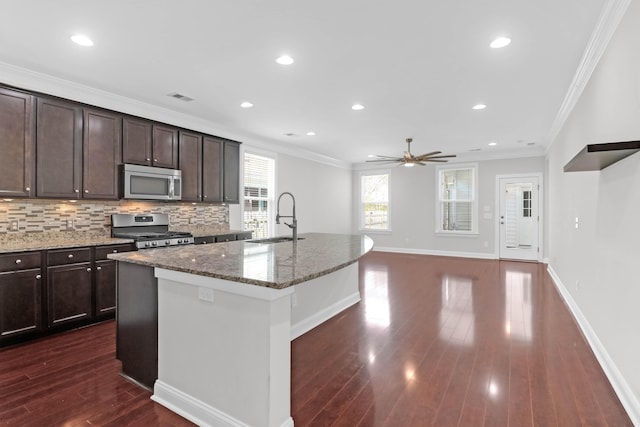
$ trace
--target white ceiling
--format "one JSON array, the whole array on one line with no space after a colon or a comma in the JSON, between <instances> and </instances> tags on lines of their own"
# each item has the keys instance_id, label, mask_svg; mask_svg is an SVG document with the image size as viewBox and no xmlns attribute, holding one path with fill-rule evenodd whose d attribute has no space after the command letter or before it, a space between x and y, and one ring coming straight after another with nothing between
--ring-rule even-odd
<instances>
[{"instance_id":1,"label":"white ceiling","mask_svg":"<svg viewBox=\"0 0 640 427\"><path fill-rule=\"evenodd\" d=\"M454 0L442 1L324 0L320 1L292 0L4 0L0 40L0 61L196 117L224 130L227 137L288 145L347 162L363 162L369 153L397 156L405 150L405 137L413 137L412 152L418 154L435 150L463 156L476 148L497 157L516 151L525 155L543 151L550 131L606 0ZM74 45L69 38L77 32L91 37L96 44L89 48ZM489 49L490 40L499 35L508 35L513 43L504 49ZM274 59L285 52L296 60L292 66L277 65ZM196 99L188 103L165 96L174 91ZM470 108L479 102L489 106L477 112ZM242 101L252 101L254 108L239 108ZM353 103L363 103L365 110L352 111ZM499 144L493 148L486 145L493 140Z\"/></svg>"}]
</instances>

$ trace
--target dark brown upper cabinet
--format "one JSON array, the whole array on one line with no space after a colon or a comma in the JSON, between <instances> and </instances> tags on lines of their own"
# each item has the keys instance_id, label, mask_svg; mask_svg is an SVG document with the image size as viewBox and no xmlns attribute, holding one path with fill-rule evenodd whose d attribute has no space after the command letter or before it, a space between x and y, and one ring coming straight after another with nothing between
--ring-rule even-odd
<instances>
[{"instance_id":1,"label":"dark brown upper cabinet","mask_svg":"<svg viewBox=\"0 0 640 427\"><path fill-rule=\"evenodd\" d=\"M200 134L181 131L179 134L179 168L182 172L182 200L185 201L197 202L202 200L202 137Z\"/></svg>"},{"instance_id":2,"label":"dark brown upper cabinet","mask_svg":"<svg viewBox=\"0 0 640 427\"><path fill-rule=\"evenodd\" d=\"M140 165L161 167L174 169L178 169L178 133L177 129L169 126L155 123L147 120L128 117L123 118L123 162Z\"/></svg>"},{"instance_id":3,"label":"dark brown upper cabinet","mask_svg":"<svg viewBox=\"0 0 640 427\"><path fill-rule=\"evenodd\" d=\"M239 181L240 143L233 141L225 140L224 145L224 202L232 204L239 203Z\"/></svg>"},{"instance_id":4,"label":"dark brown upper cabinet","mask_svg":"<svg viewBox=\"0 0 640 427\"><path fill-rule=\"evenodd\" d=\"M84 109L84 118L83 159L83 198L109 199L117 200L119 196L119 181L118 165L122 163L122 117L115 113L94 109Z\"/></svg>"},{"instance_id":5,"label":"dark brown upper cabinet","mask_svg":"<svg viewBox=\"0 0 640 427\"><path fill-rule=\"evenodd\" d=\"M45 98L38 98L36 143L37 171L36 177L37 183L37 197L43 197L76 199L81 197L82 179L82 108L77 104Z\"/></svg>"},{"instance_id":6,"label":"dark brown upper cabinet","mask_svg":"<svg viewBox=\"0 0 640 427\"><path fill-rule=\"evenodd\" d=\"M34 145L35 129L35 106L34 97L26 93L0 88L0 154L0 197L27 197L35 195L35 149Z\"/></svg>"},{"instance_id":7,"label":"dark brown upper cabinet","mask_svg":"<svg viewBox=\"0 0 640 427\"><path fill-rule=\"evenodd\" d=\"M155 124L153 126L153 135L152 139L153 143L152 156L152 166L176 169L178 168L178 132L175 128L163 125Z\"/></svg>"},{"instance_id":8,"label":"dark brown upper cabinet","mask_svg":"<svg viewBox=\"0 0 640 427\"><path fill-rule=\"evenodd\" d=\"M123 117L123 162L133 164L151 166L152 158L152 122L146 120L127 117Z\"/></svg>"},{"instance_id":9,"label":"dark brown upper cabinet","mask_svg":"<svg viewBox=\"0 0 640 427\"><path fill-rule=\"evenodd\" d=\"M202 180L202 200L206 202L223 202L223 151L224 143L222 139L210 137L203 137Z\"/></svg>"}]
</instances>

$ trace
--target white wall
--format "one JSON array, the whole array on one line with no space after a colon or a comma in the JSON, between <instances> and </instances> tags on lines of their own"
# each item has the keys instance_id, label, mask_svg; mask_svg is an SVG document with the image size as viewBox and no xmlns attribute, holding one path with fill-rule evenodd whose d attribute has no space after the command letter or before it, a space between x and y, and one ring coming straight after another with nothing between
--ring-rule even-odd
<instances>
[{"instance_id":1,"label":"white wall","mask_svg":"<svg viewBox=\"0 0 640 427\"><path fill-rule=\"evenodd\" d=\"M548 153L549 201L548 245L551 272L567 294L569 301L593 342L602 347L595 350L609 375L613 375L614 386L636 423L640 422L640 290L638 267L640 259L640 154L636 154L601 171L563 173L563 167L585 144L633 140L640 140L640 16L640 2L632 2L623 20L612 39L578 102ZM575 228L575 219L579 218L579 229Z\"/></svg>"},{"instance_id":2,"label":"white wall","mask_svg":"<svg viewBox=\"0 0 640 427\"><path fill-rule=\"evenodd\" d=\"M432 165L411 168L395 167L387 168L390 172L390 210L392 231L388 233L365 232L375 241L375 247L410 252L476 256L492 258L496 252L495 232L496 216L495 208L496 202L496 175L544 172L544 157L529 157L525 158L477 161L478 168L478 236L444 236L435 234L436 222L436 167ZM354 231L358 232L359 222L359 177L360 171L356 170L353 174L353 216ZM485 207L487 205L492 218L484 219Z\"/></svg>"},{"instance_id":3,"label":"white wall","mask_svg":"<svg viewBox=\"0 0 640 427\"><path fill-rule=\"evenodd\" d=\"M352 227L351 221L352 215L351 170L328 165L314 161L282 154L278 154L276 166L276 186L278 194L287 191L292 193L296 199L296 213L298 221L298 232L351 233ZM281 203L281 215L290 215L291 209L290 199L284 196ZM276 235L291 235L291 230L282 224L276 227ZM280 222L290 222L290 219L284 219Z\"/></svg>"}]
</instances>

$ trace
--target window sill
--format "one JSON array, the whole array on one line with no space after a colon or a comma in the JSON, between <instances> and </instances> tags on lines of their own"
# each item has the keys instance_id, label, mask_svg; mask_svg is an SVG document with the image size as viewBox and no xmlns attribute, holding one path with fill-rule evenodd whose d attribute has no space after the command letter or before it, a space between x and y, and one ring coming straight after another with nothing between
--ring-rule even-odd
<instances>
[{"instance_id":1,"label":"window sill","mask_svg":"<svg viewBox=\"0 0 640 427\"><path fill-rule=\"evenodd\" d=\"M459 231L461 232L451 231L436 231L434 232L436 236L445 237L454 237L471 238L475 238L479 236L481 234L478 232L469 232L463 231L465 232Z\"/></svg>"},{"instance_id":2,"label":"window sill","mask_svg":"<svg viewBox=\"0 0 640 427\"><path fill-rule=\"evenodd\" d=\"M371 234L388 235L392 234L392 230L390 229L383 230L379 229L362 229L362 227L359 231L361 232L359 233Z\"/></svg>"}]
</instances>

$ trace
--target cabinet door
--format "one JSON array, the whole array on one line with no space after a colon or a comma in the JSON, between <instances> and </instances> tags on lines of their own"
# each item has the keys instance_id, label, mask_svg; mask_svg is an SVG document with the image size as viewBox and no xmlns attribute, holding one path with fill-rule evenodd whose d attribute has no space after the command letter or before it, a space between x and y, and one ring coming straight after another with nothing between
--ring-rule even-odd
<instances>
[{"instance_id":1,"label":"cabinet door","mask_svg":"<svg viewBox=\"0 0 640 427\"><path fill-rule=\"evenodd\" d=\"M51 267L47 267L48 322L49 327L50 327L87 319L92 317L92 284L91 263L86 263L74 264Z\"/></svg>"},{"instance_id":2,"label":"cabinet door","mask_svg":"<svg viewBox=\"0 0 640 427\"><path fill-rule=\"evenodd\" d=\"M28 197L35 194L35 161L34 143L35 129L35 117L33 96L23 93L0 88L0 154L0 197Z\"/></svg>"},{"instance_id":3,"label":"cabinet door","mask_svg":"<svg viewBox=\"0 0 640 427\"><path fill-rule=\"evenodd\" d=\"M202 187L203 201L208 202L223 202L223 144L223 140L210 137L203 137L203 144L202 179Z\"/></svg>"},{"instance_id":4,"label":"cabinet door","mask_svg":"<svg viewBox=\"0 0 640 427\"><path fill-rule=\"evenodd\" d=\"M37 153L37 197L74 198L80 198L82 163L82 110L78 105L45 98L38 98L36 147Z\"/></svg>"},{"instance_id":5,"label":"cabinet door","mask_svg":"<svg viewBox=\"0 0 640 427\"><path fill-rule=\"evenodd\" d=\"M95 281L96 304L95 315L98 316L114 313L116 308L116 261L112 260L95 261L96 268Z\"/></svg>"},{"instance_id":6,"label":"cabinet door","mask_svg":"<svg viewBox=\"0 0 640 427\"><path fill-rule=\"evenodd\" d=\"M84 109L83 165L83 198L109 199L117 200L119 195L119 179L118 166L121 162L122 142L122 119L120 115L100 110Z\"/></svg>"},{"instance_id":7,"label":"cabinet door","mask_svg":"<svg viewBox=\"0 0 640 427\"><path fill-rule=\"evenodd\" d=\"M26 270L0 273L0 341L6 338L22 335L42 330L42 321L41 317L42 309L41 297L42 293L41 280L41 272L39 268Z\"/></svg>"},{"instance_id":8,"label":"cabinet door","mask_svg":"<svg viewBox=\"0 0 640 427\"><path fill-rule=\"evenodd\" d=\"M133 164L151 166L152 134L152 122L128 117L123 117L123 162Z\"/></svg>"},{"instance_id":9,"label":"cabinet door","mask_svg":"<svg viewBox=\"0 0 640 427\"><path fill-rule=\"evenodd\" d=\"M167 126L155 124L153 125L152 150L152 165L154 166L175 169L178 167L178 134L177 129Z\"/></svg>"},{"instance_id":10,"label":"cabinet door","mask_svg":"<svg viewBox=\"0 0 640 427\"><path fill-rule=\"evenodd\" d=\"M182 172L182 201L188 201L197 202L201 200L202 193L201 189L202 165L202 138L199 134L184 132L181 131L179 137L179 168Z\"/></svg>"},{"instance_id":11,"label":"cabinet door","mask_svg":"<svg viewBox=\"0 0 640 427\"><path fill-rule=\"evenodd\" d=\"M240 160L239 151L240 144L233 141L224 141L224 203L239 203L239 164Z\"/></svg>"}]
</instances>

